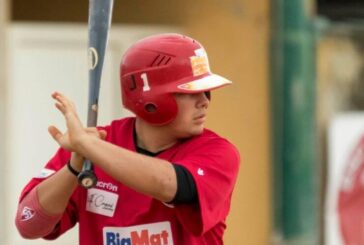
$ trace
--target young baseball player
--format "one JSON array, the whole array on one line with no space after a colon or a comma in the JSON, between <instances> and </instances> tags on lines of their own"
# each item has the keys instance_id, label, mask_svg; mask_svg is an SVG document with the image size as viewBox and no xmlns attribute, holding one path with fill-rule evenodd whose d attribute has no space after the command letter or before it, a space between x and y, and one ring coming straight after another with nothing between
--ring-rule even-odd
<instances>
[{"instance_id":1,"label":"young baseball player","mask_svg":"<svg viewBox=\"0 0 364 245\"><path fill-rule=\"evenodd\" d=\"M23 237L31 239L39 238L55 239L78 223L79 227L79 245L212 245L223 244L223 236L226 226L225 221L229 212L231 197L239 169L239 153L230 142L204 127L210 100L210 90L232 83L224 78L210 72L207 56L203 47L195 40L179 34L161 34L146 38L136 43L126 51L121 64L120 75L123 105L137 116L113 121L110 125L96 129L83 127L79 119L73 103L65 96L58 92L52 94L56 107L64 116L68 131L63 133L53 126L49 127L49 132L61 147L46 165L41 175L31 180L21 194L16 221L17 228ZM86 189L78 185L77 178L85 158L92 160L98 181L94 188Z\"/></svg>"}]
</instances>

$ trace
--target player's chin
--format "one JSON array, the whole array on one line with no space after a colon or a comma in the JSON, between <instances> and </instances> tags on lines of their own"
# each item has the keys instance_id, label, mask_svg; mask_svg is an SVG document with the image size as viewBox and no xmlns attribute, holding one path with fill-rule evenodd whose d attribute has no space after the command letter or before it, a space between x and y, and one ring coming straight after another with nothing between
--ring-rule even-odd
<instances>
[{"instance_id":1,"label":"player's chin","mask_svg":"<svg viewBox=\"0 0 364 245\"><path fill-rule=\"evenodd\" d=\"M191 134L191 136L196 136L202 134L204 129L204 125L202 124L198 124L200 125L194 125L194 127L190 130Z\"/></svg>"}]
</instances>

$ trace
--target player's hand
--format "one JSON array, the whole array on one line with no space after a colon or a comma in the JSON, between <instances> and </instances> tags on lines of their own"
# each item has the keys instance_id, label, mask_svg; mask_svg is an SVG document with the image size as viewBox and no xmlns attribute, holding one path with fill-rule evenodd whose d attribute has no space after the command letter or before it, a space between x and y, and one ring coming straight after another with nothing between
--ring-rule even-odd
<instances>
[{"instance_id":1,"label":"player's hand","mask_svg":"<svg viewBox=\"0 0 364 245\"><path fill-rule=\"evenodd\" d=\"M55 105L58 110L61 111L64 116L66 121L67 130L64 134L57 128L54 126L50 126L48 129L49 132L54 139L61 147L67 150L77 152L77 148L83 140L87 140L88 137L96 137L101 139L105 139L106 135L106 131L102 130L98 130L95 128L84 128L84 127L79 119L74 103L65 96L59 92L55 92L51 95L56 101Z\"/></svg>"},{"instance_id":2,"label":"player's hand","mask_svg":"<svg viewBox=\"0 0 364 245\"><path fill-rule=\"evenodd\" d=\"M64 133L62 133L59 129L54 126L49 126L48 130L51 135L56 142L63 148L67 150L72 152L76 151L76 147L74 143L70 141L70 138L68 130ZM106 131L102 130L99 130L95 128L85 128L86 133L90 136L92 136L97 137L104 140L106 137Z\"/></svg>"}]
</instances>

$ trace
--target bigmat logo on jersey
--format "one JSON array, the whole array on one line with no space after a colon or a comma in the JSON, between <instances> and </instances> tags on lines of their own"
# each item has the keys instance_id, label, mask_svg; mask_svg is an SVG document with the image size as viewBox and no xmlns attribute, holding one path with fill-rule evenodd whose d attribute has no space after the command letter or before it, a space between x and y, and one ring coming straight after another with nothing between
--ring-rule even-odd
<instances>
[{"instance_id":1,"label":"bigmat logo on jersey","mask_svg":"<svg viewBox=\"0 0 364 245\"><path fill-rule=\"evenodd\" d=\"M103 227L103 244L106 245L173 245L173 241L170 223L168 222L161 222L157 223L126 227Z\"/></svg>"}]
</instances>

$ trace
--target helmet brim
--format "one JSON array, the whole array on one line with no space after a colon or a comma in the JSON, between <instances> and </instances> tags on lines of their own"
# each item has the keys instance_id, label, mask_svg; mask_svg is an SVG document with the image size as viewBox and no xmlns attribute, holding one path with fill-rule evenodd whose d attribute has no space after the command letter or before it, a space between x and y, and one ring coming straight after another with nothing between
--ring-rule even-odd
<instances>
[{"instance_id":1,"label":"helmet brim","mask_svg":"<svg viewBox=\"0 0 364 245\"><path fill-rule=\"evenodd\" d=\"M180 93L195 93L208 91L232 84L233 83L229 80L219 75L215 74L210 74L208 75L198 79L178 84L173 92Z\"/></svg>"}]
</instances>

